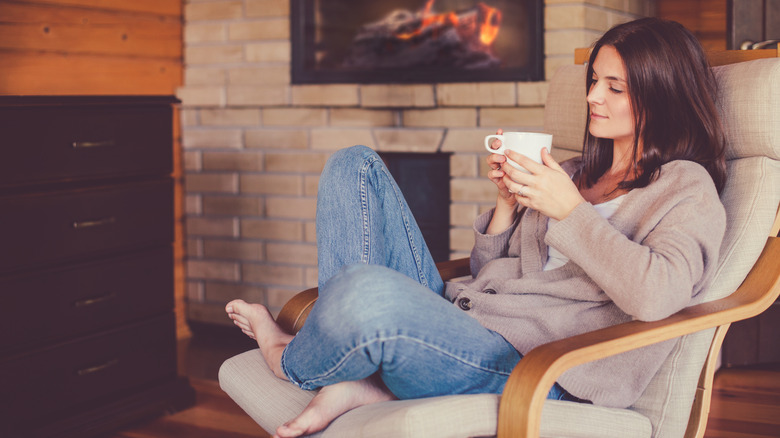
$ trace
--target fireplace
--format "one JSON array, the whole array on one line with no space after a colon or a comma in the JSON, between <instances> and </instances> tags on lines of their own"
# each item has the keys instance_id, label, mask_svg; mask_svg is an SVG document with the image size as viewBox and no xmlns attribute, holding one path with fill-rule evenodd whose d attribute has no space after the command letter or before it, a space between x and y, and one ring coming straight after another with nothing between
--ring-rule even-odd
<instances>
[{"instance_id":1,"label":"fireplace","mask_svg":"<svg viewBox=\"0 0 780 438\"><path fill-rule=\"evenodd\" d=\"M414 83L459 82L543 81L543 0L393 0L377 1L355 0L291 0L292 81L297 84L312 83Z\"/></svg>"}]
</instances>

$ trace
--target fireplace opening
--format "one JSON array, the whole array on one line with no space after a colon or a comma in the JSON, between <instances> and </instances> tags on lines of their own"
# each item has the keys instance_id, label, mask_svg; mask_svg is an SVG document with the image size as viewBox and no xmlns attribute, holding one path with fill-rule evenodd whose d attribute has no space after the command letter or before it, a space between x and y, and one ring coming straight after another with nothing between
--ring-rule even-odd
<instances>
[{"instance_id":1,"label":"fireplace opening","mask_svg":"<svg viewBox=\"0 0 780 438\"><path fill-rule=\"evenodd\" d=\"M291 0L292 83L420 83L445 82L524 81L543 81L543 0L394 0L376 1L354 0Z\"/></svg>"},{"instance_id":2,"label":"fireplace opening","mask_svg":"<svg viewBox=\"0 0 780 438\"><path fill-rule=\"evenodd\" d=\"M379 152L380 156L398 185L406 200L435 262L449 260L450 252L450 162L451 154L442 152L428 153Z\"/></svg>"}]
</instances>

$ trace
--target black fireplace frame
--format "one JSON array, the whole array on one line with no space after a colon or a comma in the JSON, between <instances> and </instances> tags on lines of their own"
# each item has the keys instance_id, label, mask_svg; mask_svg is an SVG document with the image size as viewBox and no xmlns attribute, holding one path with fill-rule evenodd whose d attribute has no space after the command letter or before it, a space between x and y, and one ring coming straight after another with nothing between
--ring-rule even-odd
<instances>
[{"instance_id":1,"label":"black fireplace frame","mask_svg":"<svg viewBox=\"0 0 780 438\"><path fill-rule=\"evenodd\" d=\"M510 68L477 70L429 69L416 68L408 70L390 69L375 69L368 71L352 71L315 69L314 52L311 48L315 42L313 27L315 12L315 0L290 0L291 50L291 80L293 84L324 84L347 83L372 84L396 84L471 82L527 82L544 80L544 0L534 0L529 15L533 15L532 20L539 24L534 30L530 44L532 64L525 68Z\"/></svg>"}]
</instances>

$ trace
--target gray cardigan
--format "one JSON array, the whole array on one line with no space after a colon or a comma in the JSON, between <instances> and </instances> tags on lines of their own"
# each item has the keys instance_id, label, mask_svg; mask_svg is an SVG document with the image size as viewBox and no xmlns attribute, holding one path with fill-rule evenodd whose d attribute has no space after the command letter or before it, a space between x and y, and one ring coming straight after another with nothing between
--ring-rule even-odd
<instances>
[{"instance_id":1,"label":"gray cardigan","mask_svg":"<svg viewBox=\"0 0 780 438\"><path fill-rule=\"evenodd\" d=\"M504 337L523 355L540 344L636 319L648 321L662 319L682 309L707 286L718 260L720 245L725 231L726 215L711 178L703 167L690 161L675 161L662 166L659 177L647 187L630 191L612 217L604 220L589 203L582 203L566 218L548 229L548 217L529 209L508 229L497 235L484 235L493 214L492 210L478 217L474 224L476 240L471 256L472 280L446 283L445 296L457 304L468 298L467 313ZM628 407L638 399L673 347L672 340L579 366L564 373L557 382L574 395L602 406ZM550 271L543 271L549 244L569 258L568 264ZM571 174L579 165L579 160L571 160L562 166Z\"/></svg>"}]
</instances>

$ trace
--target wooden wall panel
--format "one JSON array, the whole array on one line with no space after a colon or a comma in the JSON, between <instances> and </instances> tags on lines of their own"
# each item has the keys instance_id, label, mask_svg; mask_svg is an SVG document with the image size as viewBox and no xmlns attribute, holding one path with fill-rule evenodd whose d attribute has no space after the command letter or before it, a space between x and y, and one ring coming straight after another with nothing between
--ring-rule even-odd
<instances>
[{"instance_id":1,"label":"wooden wall panel","mask_svg":"<svg viewBox=\"0 0 780 438\"><path fill-rule=\"evenodd\" d=\"M701 43L705 50L726 50L727 26L727 0L656 0L656 15L661 18L677 21L695 34Z\"/></svg>"},{"instance_id":2,"label":"wooden wall panel","mask_svg":"<svg viewBox=\"0 0 780 438\"><path fill-rule=\"evenodd\" d=\"M175 95L183 79L182 62L182 0L0 0L0 94L13 95ZM175 218L175 286L177 329L180 337L189 336L184 309L185 283L184 263L183 198L181 163L180 130L176 111L174 140Z\"/></svg>"},{"instance_id":3,"label":"wooden wall panel","mask_svg":"<svg viewBox=\"0 0 780 438\"><path fill-rule=\"evenodd\" d=\"M107 94L174 94L182 82L182 21L180 0L131 1L115 0L0 0L0 94L102 95Z\"/></svg>"},{"instance_id":4,"label":"wooden wall panel","mask_svg":"<svg viewBox=\"0 0 780 438\"><path fill-rule=\"evenodd\" d=\"M136 12L163 15L168 15L178 17L182 16L182 0L33 0L29 1L21 0L22 2L29 3L47 4L61 6L78 6L93 9L100 9L129 12Z\"/></svg>"},{"instance_id":5,"label":"wooden wall panel","mask_svg":"<svg viewBox=\"0 0 780 438\"><path fill-rule=\"evenodd\" d=\"M36 51L30 52L0 49L0 94L45 95L155 95L159 94L168 95L174 94L181 81L181 63L168 59L113 57Z\"/></svg>"},{"instance_id":6,"label":"wooden wall panel","mask_svg":"<svg viewBox=\"0 0 780 438\"><path fill-rule=\"evenodd\" d=\"M115 12L77 8L64 8L45 5L14 3L0 3L0 48L48 51L70 53L152 57L180 58L182 54L181 44L182 24L178 17L157 15L119 13Z\"/></svg>"}]
</instances>

